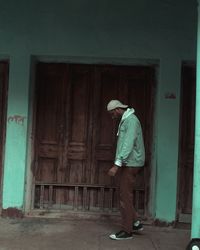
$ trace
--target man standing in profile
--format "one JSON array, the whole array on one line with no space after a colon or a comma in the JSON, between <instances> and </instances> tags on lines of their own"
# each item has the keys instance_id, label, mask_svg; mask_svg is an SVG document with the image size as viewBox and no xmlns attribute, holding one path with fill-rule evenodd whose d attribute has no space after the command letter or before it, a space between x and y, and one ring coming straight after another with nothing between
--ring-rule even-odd
<instances>
[{"instance_id":1,"label":"man standing in profile","mask_svg":"<svg viewBox=\"0 0 200 250\"><path fill-rule=\"evenodd\" d=\"M107 110L113 119L121 118L118 129L117 136L117 144L115 160L114 164L108 172L109 176L115 176L118 170L120 177L119 175L120 182L119 189L120 211L122 219L122 227L120 231L116 233L109 236L111 239L116 240L133 239L133 231L140 231L144 229L141 223L138 219L138 216L133 205L133 189L136 176L140 169L144 166L145 158L145 152L143 139L142 130L140 122L134 113L135 112L133 108L128 108L128 105L123 105L120 101L116 100L111 100L107 106Z\"/></svg>"}]
</instances>

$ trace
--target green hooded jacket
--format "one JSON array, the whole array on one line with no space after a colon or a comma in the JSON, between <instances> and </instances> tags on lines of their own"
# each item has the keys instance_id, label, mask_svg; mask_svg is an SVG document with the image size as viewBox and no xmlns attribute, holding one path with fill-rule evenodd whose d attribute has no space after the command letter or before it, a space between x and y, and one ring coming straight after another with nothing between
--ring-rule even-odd
<instances>
[{"instance_id":1,"label":"green hooded jacket","mask_svg":"<svg viewBox=\"0 0 200 250\"><path fill-rule=\"evenodd\" d=\"M117 136L118 136L116 153L115 160L115 165L119 166L120 167L123 165L130 167L140 167L144 166L145 160L145 151L143 139L142 130L140 122L134 113L134 109L127 109L124 113L119 124L119 126Z\"/></svg>"}]
</instances>

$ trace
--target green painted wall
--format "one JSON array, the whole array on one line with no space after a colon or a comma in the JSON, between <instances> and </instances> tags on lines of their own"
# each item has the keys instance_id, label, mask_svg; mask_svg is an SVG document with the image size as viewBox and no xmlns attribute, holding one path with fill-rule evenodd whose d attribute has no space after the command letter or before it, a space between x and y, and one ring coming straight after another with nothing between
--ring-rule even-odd
<instances>
[{"instance_id":1,"label":"green painted wall","mask_svg":"<svg viewBox=\"0 0 200 250\"><path fill-rule=\"evenodd\" d=\"M28 106L28 87L30 66L29 65L29 58L20 55L12 57L10 61L9 86L8 104L7 119L7 124L5 152L4 174L3 187L3 208L13 207L22 208L24 201L24 192L26 157L27 132Z\"/></svg>"},{"instance_id":2,"label":"green painted wall","mask_svg":"<svg viewBox=\"0 0 200 250\"><path fill-rule=\"evenodd\" d=\"M178 151L179 129L179 111L180 93L180 89L181 61L174 59L172 62L168 61L163 62L160 71L159 81L160 83L159 87L157 116L158 121L157 134L157 157L156 200L156 218L166 221L170 222L175 220L176 213L175 215L177 192L177 173ZM167 95L169 93L173 93L176 97L176 99L169 99ZM173 80L171 77L173 74Z\"/></svg>"},{"instance_id":3,"label":"green painted wall","mask_svg":"<svg viewBox=\"0 0 200 250\"><path fill-rule=\"evenodd\" d=\"M31 56L43 60L99 63L141 64L158 61L158 87L156 99L156 109L154 141L150 208L152 215L162 220L171 221L175 220L176 207L178 156L178 146L180 87L180 69L182 60L196 60L196 30L197 20L195 0L188 1L156 0L152 1L146 0L128 0L123 2L116 0L105 0L97 1L87 0L83 1L79 0L67 1L62 0L58 2L45 0L41 1L37 0L31 1L19 0L14 5L12 0L1 2L0 15L0 59L9 58L10 62L9 96L8 103L8 117L17 114L28 117L29 91L29 83ZM3 208L11 207L22 207L24 203L24 195L26 170L30 168L30 161L26 162L27 157L26 143L31 140L27 128L31 126L31 119L29 124L26 118L23 126L13 122L7 124L6 148L4 169L3 200ZM169 94L173 94L177 97L171 100L165 97Z\"/></svg>"}]
</instances>

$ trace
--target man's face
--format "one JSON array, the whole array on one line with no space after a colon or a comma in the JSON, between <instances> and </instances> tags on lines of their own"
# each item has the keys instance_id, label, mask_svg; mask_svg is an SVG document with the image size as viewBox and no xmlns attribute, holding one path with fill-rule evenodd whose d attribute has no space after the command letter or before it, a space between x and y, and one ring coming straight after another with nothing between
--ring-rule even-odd
<instances>
[{"instance_id":1,"label":"man's face","mask_svg":"<svg viewBox=\"0 0 200 250\"><path fill-rule=\"evenodd\" d=\"M115 110L108 111L111 116L112 119L117 119L121 116L118 109L113 109Z\"/></svg>"}]
</instances>

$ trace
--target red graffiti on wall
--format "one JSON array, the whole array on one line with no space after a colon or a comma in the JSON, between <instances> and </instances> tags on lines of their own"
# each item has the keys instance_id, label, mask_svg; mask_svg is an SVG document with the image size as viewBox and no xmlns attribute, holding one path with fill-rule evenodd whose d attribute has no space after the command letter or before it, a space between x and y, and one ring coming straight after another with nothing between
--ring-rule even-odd
<instances>
[{"instance_id":1,"label":"red graffiti on wall","mask_svg":"<svg viewBox=\"0 0 200 250\"><path fill-rule=\"evenodd\" d=\"M9 116L8 119L8 123L13 122L17 123L18 124L23 125L24 124L24 120L27 118L25 116L17 115L12 115L14 116Z\"/></svg>"},{"instance_id":2,"label":"red graffiti on wall","mask_svg":"<svg viewBox=\"0 0 200 250\"><path fill-rule=\"evenodd\" d=\"M176 99L176 94L174 93L166 93L165 95L165 99Z\"/></svg>"}]
</instances>

